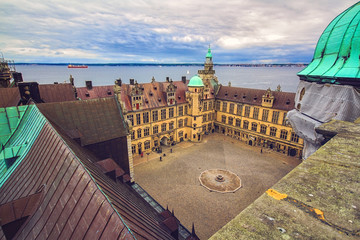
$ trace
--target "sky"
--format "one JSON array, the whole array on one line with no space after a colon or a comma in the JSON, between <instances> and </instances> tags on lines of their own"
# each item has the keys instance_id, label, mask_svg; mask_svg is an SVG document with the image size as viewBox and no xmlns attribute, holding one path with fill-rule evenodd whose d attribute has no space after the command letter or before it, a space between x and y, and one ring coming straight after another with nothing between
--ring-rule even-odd
<instances>
[{"instance_id":1,"label":"sky","mask_svg":"<svg viewBox=\"0 0 360 240\"><path fill-rule=\"evenodd\" d=\"M5 59L13 60L18 63L185 63L200 63L204 62L208 46L212 49L214 63L309 63L321 33L334 18L356 2L347 0L199 0L180 0L176 1L154 0L90 0L86 1L62 0L0 0L0 49Z\"/></svg>"}]
</instances>

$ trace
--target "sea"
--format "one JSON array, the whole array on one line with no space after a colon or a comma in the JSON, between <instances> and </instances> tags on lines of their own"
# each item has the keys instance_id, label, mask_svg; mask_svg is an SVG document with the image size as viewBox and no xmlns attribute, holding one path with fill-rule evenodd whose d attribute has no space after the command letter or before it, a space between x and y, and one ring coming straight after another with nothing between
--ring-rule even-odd
<instances>
[{"instance_id":1,"label":"sea","mask_svg":"<svg viewBox=\"0 0 360 240\"><path fill-rule=\"evenodd\" d=\"M16 64L16 71L21 72L23 76L23 80L27 82L35 81L41 84L50 84L56 82L60 83L69 82L70 75L74 77L76 87L81 87L85 86L85 81L91 80L94 86L113 85L115 80L121 78L123 83L129 83L129 79L134 79L139 83L150 83L153 76L158 82L164 82L167 76L174 81L179 81L183 75L189 79L196 74L199 69L203 69L202 65L103 65L91 65L86 68L67 68L67 65L26 64ZM238 87L275 90L279 84L282 91L289 92L295 92L299 81L297 74L304 67L293 66L271 67L247 67L223 65L214 65L215 74L222 85L227 86L230 82L231 86Z\"/></svg>"}]
</instances>

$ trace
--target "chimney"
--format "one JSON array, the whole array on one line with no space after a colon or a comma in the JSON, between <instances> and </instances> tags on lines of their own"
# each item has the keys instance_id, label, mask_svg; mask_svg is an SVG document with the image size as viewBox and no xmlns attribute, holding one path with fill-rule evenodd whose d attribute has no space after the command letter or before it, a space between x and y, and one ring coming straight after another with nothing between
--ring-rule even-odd
<instances>
[{"instance_id":1,"label":"chimney","mask_svg":"<svg viewBox=\"0 0 360 240\"><path fill-rule=\"evenodd\" d=\"M15 84L18 84L19 82L23 82L22 73L18 72L13 72L12 74Z\"/></svg>"},{"instance_id":2,"label":"chimney","mask_svg":"<svg viewBox=\"0 0 360 240\"><path fill-rule=\"evenodd\" d=\"M20 100L23 105L29 104L28 103L31 98L35 103L42 103L43 101L40 96L40 94L38 84L37 82L23 82L18 84L21 100Z\"/></svg>"},{"instance_id":3,"label":"chimney","mask_svg":"<svg viewBox=\"0 0 360 240\"><path fill-rule=\"evenodd\" d=\"M69 80L72 86L74 86L74 79L72 75L70 75Z\"/></svg>"},{"instance_id":4,"label":"chimney","mask_svg":"<svg viewBox=\"0 0 360 240\"><path fill-rule=\"evenodd\" d=\"M122 83L122 82L121 78L117 79L116 78L115 84L121 87Z\"/></svg>"},{"instance_id":5,"label":"chimney","mask_svg":"<svg viewBox=\"0 0 360 240\"><path fill-rule=\"evenodd\" d=\"M130 85L134 85L134 79L130 79Z\"/></svg>"},{"instance_id":6,"label":"chimney","mask_svg":"<svg viewBox=\"0 0 360 240\"><path fill-rule=\"evenodd\" d=\"M166 77L166 82L169 82L169 77Z\"/></svg>"},{"instance_id":7,"label":"chimney","mask_svg":"<svg viewBox=\"0 0 360 240\"><path fill-rule=\"evenodd\" d=\"M92 88L92 81L86 81L85 84L86 82L86 86L88 90L91 90Z\"/></svg>"},{"instance_id":8,"label":"chimney","mask_svg":"<svg viewBox=\"0 0 360 240\"><path fill-rule=\"evenodd\" d=\"M185 85L186 83L186 76L182 76L182 81Z\"/></svg>"}]
</instances>

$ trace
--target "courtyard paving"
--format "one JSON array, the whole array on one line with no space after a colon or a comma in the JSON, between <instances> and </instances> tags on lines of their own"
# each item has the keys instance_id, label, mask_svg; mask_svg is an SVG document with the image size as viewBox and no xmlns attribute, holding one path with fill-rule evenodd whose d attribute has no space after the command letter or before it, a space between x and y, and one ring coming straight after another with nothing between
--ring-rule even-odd
<instances>
[{"instance_id":1,"label":"courtyard paving","mask_svg":"<svg viewBox=\"0 0 360 240\"><path fill-rule=\"evenodd\" d=\"M157 201L164 207L168 206L170 210L174 209L175 215L189 231L194 222L196 232L200 239L207 239L254 201L262 194L301 162L299 159L285 156L279 153L264 150L261 154L260 148L247 145L242 142L220 134L215 133L205 137L201 143L194 143L184 142L172 147L172 154L169 147L163 149L163 157L160 163L160 154L154 153L134 158L135 172L135 181L141 186ZM226 169L240 176L242 187L234 193L225 193L211 192L199 184L199 175L206 169Z\"/></svg>"}]
</instances>

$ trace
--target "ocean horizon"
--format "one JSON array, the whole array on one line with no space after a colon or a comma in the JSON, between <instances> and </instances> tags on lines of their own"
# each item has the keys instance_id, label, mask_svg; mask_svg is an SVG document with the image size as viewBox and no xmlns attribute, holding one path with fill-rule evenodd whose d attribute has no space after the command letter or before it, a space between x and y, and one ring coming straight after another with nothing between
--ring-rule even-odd
<instances>
[{"instance_id":1,"label":"ocean horizon","mask_svg":"<svg viewBox=\"0 0 360 240\"><path fill-rule=\"evenodd\" d=\"M146 63L87 64L79 63L70 63L74 65L87 65L89 68L68 68L66 63L25 63L27 64L16 63L14 65L17 71L22 73L24 81L29 82L35 81L41 84L47 84L69 82L70 75L74 76L76 88L85 86L85 81L92 81L94 86L113 85L115 80L120 78L125 83L129 83L129 79L134 79L139 83L150 83L153 76L157 81L162 82L168 77L174 81L180 81L183 75L188 79L197 74L198 70L203 69L203 63L194 63L174 64L154 63L150 64ZM300 71L306 66L302 64L224 64L214 64L215 74L222 85L227 85L231 82L231 86L248 88L269 89L275 90L280 84L282 91L295 92L298 84L299 78L296 73Z\"/></svg>"}]
</instances>

